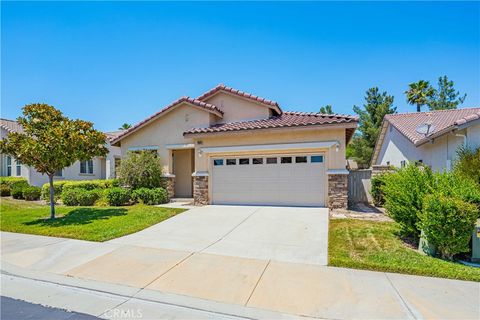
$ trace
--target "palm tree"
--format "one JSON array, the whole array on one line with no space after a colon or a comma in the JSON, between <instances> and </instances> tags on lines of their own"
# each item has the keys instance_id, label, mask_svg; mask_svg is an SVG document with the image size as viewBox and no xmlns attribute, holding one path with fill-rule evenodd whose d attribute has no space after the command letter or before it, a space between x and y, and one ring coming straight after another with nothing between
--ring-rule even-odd
<instances>
[{"instance_id":1,"label":"palm tree","mask_svg":"<svg viewBox=\"0 0 480 320\"><path fill-rule=\"evenodd\" d=\"M328 105L321 107L319 111L319 113L326 114L333 114L333 110L331 105Z\"/></svg>"},{"instance_id":2,"label":"palm tree","mask_svg":"<svg viewBox=\"0 0 480 320\"><path fill-rule=\"evenodd\" d=\"M119 126L118 130L126 130L132 127L132 125L127 123L125 123L120 127Z\"/></svg>"},{"instance_id":3,"label":"palm tree","mask_svg":"<svg viewBox=\"0 0 480 320\"><path fill-rule=\"evenodd\" d=\"M407 97L407 102L412 105L417 105L417 112L420 112L423 105L426 105L429 100L434 94L434 89L430 86L429 82L424 80L420 80L420 81L409 84L409 89L405 93Z\"/></svg>"}]
</instances>

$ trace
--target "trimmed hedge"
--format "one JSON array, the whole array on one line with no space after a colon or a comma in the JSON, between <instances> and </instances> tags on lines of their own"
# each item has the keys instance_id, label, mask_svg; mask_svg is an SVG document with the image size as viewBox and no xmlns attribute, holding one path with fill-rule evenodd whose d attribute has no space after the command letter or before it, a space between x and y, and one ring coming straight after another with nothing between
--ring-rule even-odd
<instances>
[{"instance_id":1,"label":"trimmed hedge","mask_svg":"<svg viewBox=\"0 0 480 320\"><path fill-rule=\"evenodd\" d=\"M10 196L11 192L11 188L7 185L1 184L0 187L0 196L4 197L9 196Z\"/></svg>"},{"instance_id":2,"label":"trimmed hedge","mask_svg":"<svg viewBox=\"0 0 480 320\"><path fill-rule=\"evenodd\" d=\"M9 187L12 189L16 187L22 187L22 188L29 185L27 179L20 177L0 177L0 185L5 185Z\"/></svg>"},{"instance_id":3,"label":"trimmed hedge","mask_svg":"<svg viewBox=\"0 0 480 320\"><path fill-rule=\"evenodd\" d=\"M168 196L167 191L163 188L156 188L152 189L144 188L140 188L132 191L132 199L136 202L140 202L144 204L151 205L163 204L168 202Z\"/></svg>"},{"instance_id":4,"label":"trimmed hedge","mask_svg":"<svg viewBox=\"0 0 480 320\"><path fill-rule=\"evenodd\" d=\"M63 190L74 189L94 190L95 189L105 189L118 186L119 185L118 180L114 179L107 180L82 180L76 181L68 180L58 181L54 181L54 196L57 201L60 198ZM49 200L49 183L47 183L42 186L42 199L48 202Z\"/></svg>"},{"instance_id":5,"label":"trimmed hedge","mask_svg":"<svg viewBox=\"0 0 480 320\"><path fill-rule=\"evenodd\" d=\"M64 205L71 206L93 206L97 200L102 196L102 190L98 189L88 190L80 188L73 188L71 189L66 189L62 191L61 199Z\"/></svg>"},{"instance_id":6,"label":"trimmed hedge","mask_svg":"<svg viewBox=\"0 0 480 320\"><path fill-rule=\"evenodd\" d=\"M24 188L23 189L23 198L26 200L30 201L39 200L41 195L41 188L34 186L29 186Z\"/></svg>"},{"instance_id":7,"label":"trimmed hedge","mask_svg":"<svg viewBox=\"0 0 480 320\"><path fill-rule=\"evenodd\" d=\"M122 206L127 205L130 201L130 190L119 187L114 187L105 190L105 198L106 198L109 205L114 206Z\"/></svg>"},{"instance_id":8,"label":"trimmed hedge","mask_svg":"<svg viewBox=\"0 0 480 320\"><path fill-rule=\"evenodd\" d=\"M20 186L16 186L11 189L11 196L15 199L23 199L23 191L24 187L19 185Z\"/></svg>"}]
</instances>

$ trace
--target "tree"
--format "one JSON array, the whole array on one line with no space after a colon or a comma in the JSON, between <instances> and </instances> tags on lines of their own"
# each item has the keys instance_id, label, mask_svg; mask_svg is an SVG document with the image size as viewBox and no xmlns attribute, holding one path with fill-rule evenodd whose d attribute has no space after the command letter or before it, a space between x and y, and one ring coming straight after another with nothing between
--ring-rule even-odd
<instances>
[{"instance_id":1,"label":"tree","mask_svg":"<svg viewBox=\"0 0 480 320\"><path fill-rule=\"evenodd\" d=\"M132 189L143 188L155 188L164 186L164 182L162 166L160 159L155 152L148 150L137 152L129 152L125 158L121 162L118 173L120 184L134 188Z\"/></svg>"},{"instance_id":2,"label":"tree","mask_svg":"<svg viewBox=\"0 0 480 320\"><path fill-rule=\"evenodd\" d=\"M461 95L459 91L455 91L454 86L454 82L449 80L446 75L438 78L438 89L434 89L433 96L428 100L427 104L430 110L456 109L458 105L462 104L466 98L466 94Z\"/></svg>"},{"instance_id":3,"label":"tree","mask_svg":"<svg viewBox=\"0 0 480 320\"><path fill-rule=\"evenodd\" d=\"M325 105L327 106L322 106L319 111L319 113L326 114L332 114L334 113L331 105Z\"/></svg>"},{"instance_id":4,"label":"tree","mask_svg":"<svg viewBox=\"0 0 480 320\"><path fill-rule=\"evenodd\" d=\"M421 80L414 83L409 84L409 89L405 93L407 97L407 102L412 105L417 105L417 112L420 112L422 106L427 104L434 94L434 89L430 85L428 81Z\"/></svg>"},{"instance_id":5,"label":"tree","mask_svg":"<svg viewBox=\"0 0 480 320\"><path fill-rule=\"evenodd\" d=\"M123 125L119 127L118 130L126 130L132 127L132 125L127 123L123 123L125 124L121 124Z\"/></svg>"},{"instance_id":6,"label":"tree","mask_svg":"<svg viewBox=\"0 0 480 320\"><path fill-rule=\"evenodd\" d=\"M366 91L365 102L363 109L357 106L353 107L354 112L359 115L359 121L358 132L354 137L348 149L348 155L355 159L358 162L362 164L368 164L370 161L376 141L380 132L384 116L387 114L391 114L396 112L396 107L393 106L394 97L384 92L380 93L378 87L372 87Z\"/></svg>"},{"instance_id":7,"label":"tree","mask_svg":"<svg viewBox=\"0 0 480 320\"><path fill-rule=\"evenodd\" d=\"M39 172L48 176L50 187L50 195L51 219L55 219L55 206L53 180L55 172L71 165L78 160L88 160L96 156L104 156L109 152L105 145L105 135L101 132L94 129L91 122L80 120L72 120L62 114L62 112L47 104L28 104L23 109L23 115L16 120L23 128L23 132L11 132L4 140L0 141L0 152L11 155L26 165L34 168Z\"/></svg>"}]
</instances>

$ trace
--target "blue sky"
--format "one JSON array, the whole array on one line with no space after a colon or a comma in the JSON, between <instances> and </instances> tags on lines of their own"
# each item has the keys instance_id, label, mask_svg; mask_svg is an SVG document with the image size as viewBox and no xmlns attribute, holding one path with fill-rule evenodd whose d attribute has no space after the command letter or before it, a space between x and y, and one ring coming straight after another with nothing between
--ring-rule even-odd
<instances>
[{"instance_id":1,"label":"blue sky","mask_svg":"<svg viewBox=\"0 0 480 320\"><path fill-rule=\"evenodd\" d=\"M124 122L136 123L183 95L196 96L220 83L277 101L284 110L317 111L321 105L331 104L337 113L352 113L352 106L362 104L365 90L376 85L395 96L395 104L401 112L415 110L406 104L404 92L408 83L421 79L436 82L438 77L445 74L455 81L457 89L468 94L464 106L480 106L480 3L418 2L367 3L363 2L315 2L295 3L283 2L245 3L85 2L2 2L1 23L1 117L16 118L26 103L44 102L55 106L71 117L93 121L99 130L114 130Z\"/></svg>"}]
</instances>

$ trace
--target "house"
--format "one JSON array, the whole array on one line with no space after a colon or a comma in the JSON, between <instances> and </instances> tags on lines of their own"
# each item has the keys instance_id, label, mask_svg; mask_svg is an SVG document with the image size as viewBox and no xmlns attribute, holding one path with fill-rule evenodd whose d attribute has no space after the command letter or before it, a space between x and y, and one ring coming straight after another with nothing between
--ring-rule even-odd
<instances>
[{"instance_id":1,"label":"house","mask_svg":"<svg viewBox=\"0 0 480 320\"><path fill-rule=\"evenodd\" d=\"M115 177L115 168L116 164L120 158L120 148L111 146L109 142L123 131L117 131L115 132L106 132L107 140L107 147L110 153L105 157L97 157L88 161L76 161L73 165L62 170L56 173L54 180L80 180L107 179ZM0 176L10 176L25 177L30 185L41 186L48 182L48 177L40 173L33 168L25 165L19 161L8 155L0 154ZM4 138L11 132L22 132L23 128L16 121L4 119L0 119L0 139Z\"/></svg>"},{"instance_id":2,"label":"house","mask_svg":"<svg viewBox=\"0 0 480 320\"><path fill-rule=\"evenodd\" d=\"M471 147L480 147L480 108L466 108L464 109L444 110L414 113L393 114L385 116L379 137L377 141L371 161L372 165L391 165L397 167L403 167L409 162L421 162L429 166L435 171L450 170L455 160L458 148L464 145Z\"/></svg>"},{"instance_id":3,"label":"house","mask_svg":"<svg viewBox=\"0 0 480 320\"><path fill-rule=\"evenodd\" d=\"M357 117L346 115L291 112L283 111L278 103L222 85L218 86L196 98L182 97L124 132L111 141L113 146L119 146L123 158L128 151L148 150L157 153L163 164L163 168L168 181L169 197L193 197L196 205L214 204L277 205L347 207L347 177L345 149L359 123Z\"/></svg>"}]
</instances>

